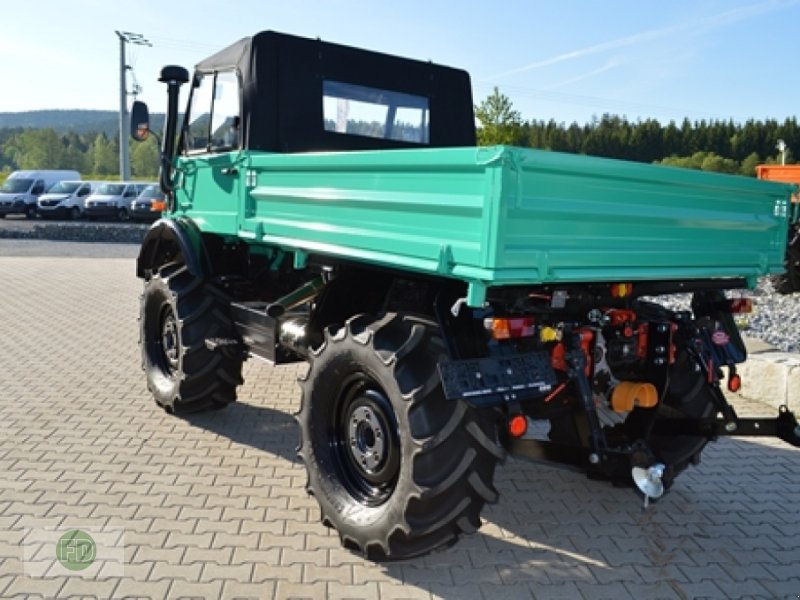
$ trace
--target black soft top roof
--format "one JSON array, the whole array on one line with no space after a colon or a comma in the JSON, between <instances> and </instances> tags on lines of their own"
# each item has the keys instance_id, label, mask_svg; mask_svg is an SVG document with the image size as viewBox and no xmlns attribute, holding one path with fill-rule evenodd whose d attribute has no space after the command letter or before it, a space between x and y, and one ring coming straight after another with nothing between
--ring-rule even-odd
<instances>
[{"instance_id":1,"label":"black soft top roof","mask_svg":"<svg viewBox=\"0 0 800 600\"><path fill-rule=\"evenodd\" d=\"M218 70L226 70L230 68L237 68L241 71L245 71L249 60L250 49L253 37L247 37L241 39L233 44L209 57L205 59L196 65L196 71L204 73L209 73Z\"/></svg>"},{"instance_id":2,"label":"black soft top roof","mask_svg":"<svg viewBox=\"0 0 800 600\"><path fill-rule=\"evenodd\" d=\"M248 38L244 38L204 60L195 67L198 73L236 69L241 79L242 91L242 131L244 147L258 150L288 152L340 149L362 149L417 146L407 142L337 134L323 129L322 87L325 80L349 83L423 96L429 98L430 116L430 146L475 146L474 116L469 75L462 70L331 43L288 35L272 31L265 31Z\"/></svg>"}]
</instances>

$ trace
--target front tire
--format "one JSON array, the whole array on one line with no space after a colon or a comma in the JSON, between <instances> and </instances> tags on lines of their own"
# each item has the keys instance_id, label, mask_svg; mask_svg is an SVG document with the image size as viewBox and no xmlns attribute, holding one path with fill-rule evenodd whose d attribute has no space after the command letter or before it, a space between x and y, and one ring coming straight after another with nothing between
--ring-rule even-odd
<instances>
[{"instance_id":1,"label":"front tire","mask_svg":"<svg viewBox=\"0 0 800 600\"><path fill-rule=\"evenodd\" d=\"M301 434L299 453L306 466L308 478L307 490L319 501L323 523L336 528L344 546L371 559L402 559L422 555L438 547L455 542L459 535L477 530L483 505L499 497L492 484L495 465L506 455L497 441L495 422L462 401L447 401L443 395L437 370L437 363L446 353L436 324L422 317L390 313L378 321L366 316L353 317L337 332L326 334L324 343L312 354L310 370L302 383L302 404L297 417Z\"/></svg>"},{"instance_id":2,"label":"front tire","mask_svg":"<svg viewBox=\"0 0 800 600\"><path fill-rule=\"evenodd\" d=\"M243 357L225 350L213 351L207 348L205 340L211 337L230 337L233 327L227 314L225 299L219 291L189 273L185 266L167 273L163 271L146 281L140 308L140 343L142 355L142 367L146 374L147 384L157 403L170 413L182 413L221 408L236 400L236 387L242 383L241 373Z\"/></svg>"}]
</instances>

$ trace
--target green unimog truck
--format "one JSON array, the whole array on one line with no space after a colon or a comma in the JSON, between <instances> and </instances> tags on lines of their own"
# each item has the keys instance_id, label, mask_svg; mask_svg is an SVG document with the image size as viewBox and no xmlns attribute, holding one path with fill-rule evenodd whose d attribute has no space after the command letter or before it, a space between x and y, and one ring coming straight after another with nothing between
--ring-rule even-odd
<instances>
[{"instance_id":1,"label":"green unimog truck","mask_svg":"<svg viewBox=\"0 0 800 600\"><path fill-rule=\"evenodd\" d=\"M737 177L510 147L477 147L469 76L462 70L266 31L238 42L198 64L192 77L182 67L164 67L160 78L168 86L168 111L163 140L161 182L169 206L142 243L136 272L144 281L140 320L142 361L149 388L159 406L174 414L222 408L235 400L244 361L253 355L274 364L307 360L310 369L300 383L299 451L324 523L337 529L344 545L373 559L398 559L424 554L480 527L481 507L498 499L492 475L507 453L568 464L591 475L631 486L647 502L661 496L687 466L698 463L705 444L720 435L772 435L800 445L796 419L786 407L770 419L739 419L720 388L739 389L737 366L747 356L732 315L747 308L747 301L725 291L754 287L757 278L783 270L790 187ZM150 134L147 106L134 104L131 131L138 140ZM692 293L691 310L675 311L658 303L660 294ZM179 87L190 80L188 106L179 117Z\"/></svg>"}]
</instances>

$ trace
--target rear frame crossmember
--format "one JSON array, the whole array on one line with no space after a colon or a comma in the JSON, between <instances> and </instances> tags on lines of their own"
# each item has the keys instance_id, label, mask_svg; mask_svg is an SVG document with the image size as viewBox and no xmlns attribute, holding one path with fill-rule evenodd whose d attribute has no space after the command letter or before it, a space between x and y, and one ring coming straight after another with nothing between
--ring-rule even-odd
<instances>
[{"instance_id":1,"label":"rear frame crossmember","mask_svg":"<svg viewBox=\"0 0 800 600\"><path fill-rule=\"evenodd\" d=\"M631 466L637 462L637 458L647 446L643 441L621 448L606 448L598 452L588 447L572 446L539 439L509 438L506 442L506 449L510 454L519 458L536 461L544 461L579 470L585 470L589 476L606 478L616 481L629 480ZM786 405L781 405L775 418L735 418L731 420L715 417L701 419L679 418L660 418L655 421L651 434L660 435L689 435L706 437L711 440L721 437L776 437L793 446L800 447L800 426L795 415Z\"/></svg>"}]
</instances>

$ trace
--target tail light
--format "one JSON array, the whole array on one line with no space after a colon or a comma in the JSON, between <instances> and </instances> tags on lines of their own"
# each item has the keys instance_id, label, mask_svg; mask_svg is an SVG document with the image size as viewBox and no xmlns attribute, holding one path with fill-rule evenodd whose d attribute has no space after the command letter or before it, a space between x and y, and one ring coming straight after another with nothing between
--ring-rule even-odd
<instances>
[{"instance_id":1,"label":"tail light","mask_svg":"<svg viewBox=\"0 0 800 600\"><path fill-rule=\"evenodd\" d=\"M484 322L484 326L494 340L503 340L534 336L536 331L534 318L530 317L514 317L512 318L487 318Z\"/></svg>"},{"instance_id":2,"label":"tail light","mask_svg":"<svg viewBox=\"0 0 800 600\"><path fill-rule=\"evenodd\" d=\"M734 298L729 301L729 309L730 313L735 314L747 314L752 313L753 309L753 304L751 298Z\"/></svg>"}]
</instances>

